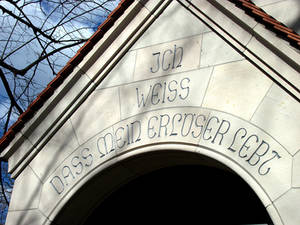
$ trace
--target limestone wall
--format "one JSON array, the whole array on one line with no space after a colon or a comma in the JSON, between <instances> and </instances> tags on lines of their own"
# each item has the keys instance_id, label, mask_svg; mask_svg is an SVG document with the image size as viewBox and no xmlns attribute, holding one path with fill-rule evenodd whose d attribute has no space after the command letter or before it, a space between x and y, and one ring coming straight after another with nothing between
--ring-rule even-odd
<instances>
[{"instance_id":1,"label":"limestone wall","mask_svg":"<svg viewBox=\"0 0 300 225\"><path fill-rule=\"evenodd\" d=\"M250 49L258 49L261 44L250 32L239 26L206 2L202 7L207 9L207 14L226 27L228 33L238 36L239 48L234 44L231 37L222 35L216 31L217 25L211 26L193 14L176 1L171 1L167 8L158 14L152 2L143 7L138 16L150 14L154 22L150 26L131 46L101 82L96 82L107 62L104 54L89 66L86 60L74 73L80 73L80 78L76 84L78 88L93 86L87 98L79 102L76 109L72 111L63 124L32 159L16 180L7 224L50 224L64 204L88 181L105 169L122 162L126 158L132 157L148 151L155 151L171 149L196 153L217 159L243 177L256 192L269 212L275 224L296 225L295 221L299 221L300 155L299 151L300 117L300 105L294 98L259 65L250 59ZM298 73L275 54L274 59L282 74L296 79ZM255 1L265 9L289 3L298 5L295 1ZM124 165L117 172L116 180L133 176L132 171ZM240 11L249 27L255 27L259 24ZM263 47L259 49L261 54L270 59ZM65 105L69 108L68 96L66 94ZM116 46L121 43L114 41L112 45ZM15 154L16 162L19 156Z\"/></svg>"}]
</instances>

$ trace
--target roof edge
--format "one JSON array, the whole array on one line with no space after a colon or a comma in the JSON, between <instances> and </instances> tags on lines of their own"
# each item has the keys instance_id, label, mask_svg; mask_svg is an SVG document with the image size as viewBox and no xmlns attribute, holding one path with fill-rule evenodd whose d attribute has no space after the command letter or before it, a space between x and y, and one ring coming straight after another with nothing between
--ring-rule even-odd
<instances>
[{"instance_id":1,"label":"roof edge","mask_svg":"<svg viewBox=\"0 0 300 225\"><path fill-rule=\"evenodd\" d=\"M121 0L116 8L110 13L105 21L99 26L97 30L81 48L77 52L57 74L55 77L47 86L36 98L28 107L26 111L21 114L18 119L6 132L0 139L0 153L7 147L9 146L10 142L14 139L16 135L34 115L44 104L53 94L56 89L61 85L68 76L72 73L75 68L83 59L93 48L96 44L123 14L128 7L135 1L133 0Z\"/></svg>"},{"instance_id":2,"label":"roof edge","mask_svg":"<svg viewBox=\"0 0 300 225\"><path fill-rule=\"evenodd\" d=\"M289 44L299 50L300 50L300 35L293 30L289 28L284 24L277 20L275 18L268 14L261 8L257 6L250 0L228 0L233 3L237 6L237 7L241 9L248 15L252 17L258 22L264 25L268 29L272 31L285 40L289 42Z\"/></svg>"}]
</instances>

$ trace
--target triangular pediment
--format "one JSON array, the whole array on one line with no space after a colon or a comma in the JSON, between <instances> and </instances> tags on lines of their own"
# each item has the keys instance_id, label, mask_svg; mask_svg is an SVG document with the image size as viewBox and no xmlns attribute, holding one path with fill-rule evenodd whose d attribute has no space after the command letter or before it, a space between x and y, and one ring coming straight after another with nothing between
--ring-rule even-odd
<instances>
[{"instance_id":1,"label":"triangular pediment","mask_svg":"<svg viewBox=\"0 0 300 225\"><path fill-rule=\"evenodd\" d=\"M209 0L185 1L142 1L121 1L118 7L98 30L20 118L27 121L13 126L15 138L9 141L1 156L9 161L9 170L17 180L11 205L10 217L19 219L25 224L33 218L41 224L40 220L58 224L78 224L102 200L116 188L136 176L168 165L197 164L226 168L241 176L253 189L269 212L275 224L290 224L299 219L299 214L290 200L299 194L300 181L299 165L300 104L299 51L234 4L228 0L213 1ZM31 203L19 201L23 196L24 189ZM72 201L82 202L86 206L78 210L78 204L72 205ZM26 214L23 220L22 212L37 212L37 215ZM74 208L76 213L62 213Z\"/></svg>"},{"instance_id":2,"label":"triangular pediment","mask_svg":"<svg viewBox=\"0 0 300 225\"><path fill-rule=\"evenodd\" d=\"M60 152L62 158L77 146L83 145L104 129L111 129L114 124L136 115L154 111L175 108L198 108L226 113L259 126L265 126L262 116L270 110L270 102L276 93L276 104L271 104L275 111L281 110L279 102L284 99L292 107L296 108L296 115L300 114L297 88L299 84L296 60L300 55L284 41L269 32L256 21L231 3L226 1L222 5L208 1L143 1L133 3L94 46L31 121L25 125L18 139L11 143L6 153L7 157L17 151L10 167L14 172L20 164L20 170L26 163L25 159L29 154L28 162L40 151L37 158L43 156L48 145L53 147L52 153ZM298 144L294 136L286 137L279 134L274 127L266 127L265 131L281 139L294 153ZM296 134L298 125L287 121L279 116L280 123L290 123L292 131ZM72 143L60 144L66 135L72 138ZM283 58L280 52L285 47L289 50ZM48 177L48 171L41 171L40 177ZM26 151L17 150L20 145L26 146ZM269 35L267 44L263 32ZM278 44L274 50L273 42Z\"/></svg>"}]
</instances>

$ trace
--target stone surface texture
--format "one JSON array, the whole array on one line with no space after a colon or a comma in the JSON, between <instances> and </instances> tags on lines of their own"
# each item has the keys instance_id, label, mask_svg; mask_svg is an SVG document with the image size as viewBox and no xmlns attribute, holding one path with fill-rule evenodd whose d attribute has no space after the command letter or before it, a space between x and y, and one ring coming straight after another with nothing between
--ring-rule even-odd
<instances>
[{"instance_id":1,"label":"stone surface texture","mask_svg":"<svg viewBox=\"0 0 300 225\"><path fill-rule=\"evenodd\" d=\"M32 131L33 136L25 137L28 148L41 148L34 155L23 149L13 155L10 161L15 165L24 168L16 180L7 221L7 225L44 224L51 224L58 212L87 181L91 180L97 175L118 165L117 175L125 178L137 175L122 162L125 158L142 155L144 151L159 151L160 148L175 149L177 144L184 152L191 152L215 158L242 176L254 189L270 214L275 225L296 225L300 220L300 138L300 104L269 77L263 69L253 62L243 53L259 46L252 33L244 29L208 2L209 1L191 1L197 7L201 4L208 17L215 15L215 23L225 25L227 33L241 41L238 45L215 31L215 27L210 27L176 1L172 1L165 9L161 9L164 1L155 4L151 1L141 1L137 3L141 9L139 16L150 19L158 17L141 35L138 40L133 41L119 62L107 71L101 68L112 62L113 51L94 60L95 64L78 68L74 73L81 75L74 87L84 91L88 88L89 94L74 105L72 101L75 89L66 96L58 105L57 115L64 116L63 107L69 107L73 113L64 122L62 126L56 128L54 135L48 137L43 146L32 146L31 142L39 139L39 129ZM287 19L288 24L295 22L298 1L260 1L255 2L280 20L283 14L293 8ZM296 79L299 73L276 56L282 75ZM138 20L132 22L126 32L135 32L134 28L143 26ZM122 32L112 44L115 49L122 44L117 42L122 39ZM246 25L255 29L257 22L254 20L249 20ZM228 10L235 5L226 1L223 6ZM195 10L188 2L182 1L185 7ZM19 162L26 156L30 158L29 163ZM52 113L46 123L56 121ZM259 57L268 57L262 48ZM242 12L238 9L233 9L237 16ZM106 179L117 179L107 175ZM99 193L107 194L102 188Z\"/></svg>"}]
</instances>

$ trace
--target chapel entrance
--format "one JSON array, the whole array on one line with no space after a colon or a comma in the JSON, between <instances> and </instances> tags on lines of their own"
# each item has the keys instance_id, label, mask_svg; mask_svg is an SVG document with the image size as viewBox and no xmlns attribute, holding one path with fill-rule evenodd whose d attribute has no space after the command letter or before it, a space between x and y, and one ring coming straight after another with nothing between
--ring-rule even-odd
<instances>
[{"instance_id":1,"label":"chapel entrance","mask_svg":"<svg viewBox=\"0 0 300 225\"><path fill-rule=\"evenodd\" d=\"M183 165L179 166L174 166L157 170L136 178L120 188L107 197L91 214L84 225L99 224L103 221L109 221L110 224L125 223L143 224L147 223L160 224L164 223L171 224L175 223L194 224L213 224L225 225L230 224L241 225L264 224L272 225L271 220L265 208L255 193L242 178L232 172L207 166L193 165Z\"/></svg>"}]
</instances>

